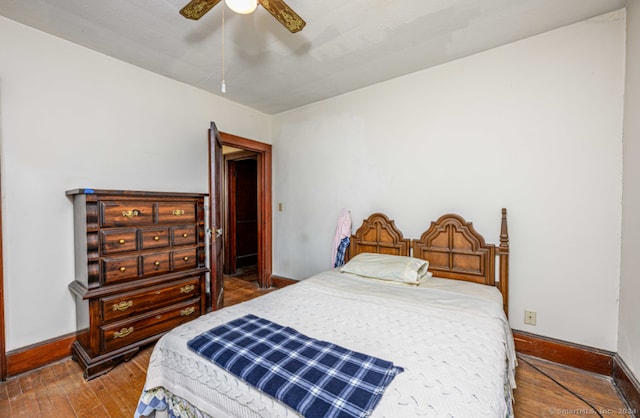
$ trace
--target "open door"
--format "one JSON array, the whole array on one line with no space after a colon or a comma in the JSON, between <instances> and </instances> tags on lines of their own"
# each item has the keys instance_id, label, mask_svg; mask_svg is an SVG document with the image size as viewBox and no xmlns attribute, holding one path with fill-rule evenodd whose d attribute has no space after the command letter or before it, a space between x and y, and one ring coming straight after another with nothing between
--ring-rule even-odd
<instances>
[{"instance_id":1,"label":"open door","mask_svg":"<svg viewBox=\"0 0 640 418\"><path fill-rule=\"evenodd\" d=\"M224 222L223 210L224 198L223 193L224 163L222 151L222 144L254 153L257 163L257 243L258 247L257 260L257 272L259 285L262 289L272 287L272 194L271 187L272 153L271 145L226 133L218 131L213 121L209 133L209 182L210 206L210 230L213 232L210 239L210 267L211 273L210 288L211 296L210 305L212 309L218 309L223 307L224 236L228 233L223 234Z\"/></svg>"},{"instance_id":2,"label":"open door","mask_svg":"<svg viewBox=\"0 0 640 418\"><path fill-rule=\"evenodd\" d=\"M209 187L210 217L209 221L210 231L209 235L210 237L210 271L211 309L216 310L223 307L224 296L223 291L223 235L222 231L223 225L221 188L223 163L222 142L220 135L214 122L212 122L209 132Z\"/></svg>"}]
</instances>

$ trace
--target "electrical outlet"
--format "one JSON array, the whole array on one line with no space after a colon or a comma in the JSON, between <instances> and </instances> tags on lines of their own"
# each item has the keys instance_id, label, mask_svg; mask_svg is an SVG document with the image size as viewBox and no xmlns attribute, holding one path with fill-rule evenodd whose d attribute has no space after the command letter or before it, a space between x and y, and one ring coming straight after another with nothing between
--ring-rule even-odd
<instances>
[{"instance_id":1,"label":"electrical outlet","mask_svg":"<svg viewBox=\"0 0 640 418\"><path fill-rule=\"evenodd\" d=\"M531 325L535 326L537 321L537 314L535 311L531 311L525 310L525 321L524 319L525 324Z\"/></svg>"}]
</instances>

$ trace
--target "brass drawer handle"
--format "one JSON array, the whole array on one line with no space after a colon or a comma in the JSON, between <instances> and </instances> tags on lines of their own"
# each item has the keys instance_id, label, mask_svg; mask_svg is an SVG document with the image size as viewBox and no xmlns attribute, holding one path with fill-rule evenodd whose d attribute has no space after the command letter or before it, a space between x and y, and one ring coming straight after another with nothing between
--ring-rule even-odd
<instances>
[{"instance_id":1,"label":"brass drawer handle","mask_svg":"<svg viewBox=\"0 0 640 418\"><path fill-rule=\"evenodd\" d=\"M154 239L156 241L157 241L161 238L158 236L154 236L153 240Z\"/></svg>"},{"instance_id":2,"label":"brass drawer handle","mask_svg":"<svg viewBox=\"0 0 640 418\"><path fill-rule=\"evenodd\" d=\"M124 267L121 267L119 268L120 272L124 272L126 271L126 267L122 266Z\"/></svg>"},{"instance_id":3,"label":"brass drawer handle","mask_svg":"<svg viewBox=\"0 0 640 418\"><path fill-rule=\"evenodd\" d=\"M188 236L188 234L187 233L183 233L182 236L183 238L187 238Z\"/></svg>"},{"instance_id":4,"label":"brass drawer handle","mask_svg":"<svg viewBox=\"0 0 640 418\"><path fill-rule=\"evenodd\" d=\"M122 245L123 244L125 243L125 240L123 239L119 239L118 243Z\"/></svg>"},{"instance_id":5,"label":"brass drawer handle","mask_svg":"<svg viewBox=\"0 0 640 418\"><path fill-rule=\"evenodd\" d=\"M123 328L119 331L115 331L114 334L114 339L127 337L128 336L134 332L134 327L131 327L127 328Z\"/></svg>"},{"instance_id":6,"label":"brass drawer handle","mask_svg":"<svg viewBox=\"0 0 640 418\"><path fill-rule=\"evenodd\" d=\"M184 257L183 258L183 259L185 262L189 260L189 258L190 257L186 256Z\"/></svg>"},{"instance_id":7,"label":"brass drawer handle","mask_svg":"<svg viewBox=\"0 0 640 418\"><path fill-rule=\"evenodd\" d=\"M125 311L129 308L133 306L133 301L121 301L120 303L116 304L113 305L113 311Z\"/></svg>"},{"instance_id":8,"label":"brass drawer handle","mask_svg":"<svg viewBox=\"0 0 640 418\"><path fill-rule=\"evenodd\" d=\"M140 214L139 210L135 209L131 210L128 210L122 211L122 216L127 218L130 219L131 219L139 215Z\"/></svg>"},{"instance_id":9,"label":"brass drawer handle","mask_svg":"<svg viewBox=\"0 0 640 418\"><path fill-rule=\"evenodd\" d=\"M176 209L172 211L172 215L177 216L181 216L185 214L185 211L181 209Z\"/></svg>"},{"instance_id":10,"label":"brass drawer handle","mask_svg":"<svg viewBox=\"0 0 640 418\"><path fill-rule=\"evenodd\" d=\"M188 293L192 292L195 288L195 286L190 284L191 285L187 285L183 286L180 290L180 293Z\"/></svg>"},{"instance_id":11,"label":"brass drawer handle","mask_svg":"<svg viewBox=\"0 0 640 418\"><path fill-rule=\"evenodd\" d=\"M154 266L159 267L160 266L160 262L159 261L155 261L154 264Z\"/></svg>"},{"instance_id":12,"label":"brass drawer handle","mask_svg":"<svg viewBox=\"0 0 640 418\"><path fill-rule=\"evenodd\" d=\"M195 312L195 308L194 307L190 307L181 311L180 315L183 316L188 316L194 313Z\"/></svg>"}]
</instances>

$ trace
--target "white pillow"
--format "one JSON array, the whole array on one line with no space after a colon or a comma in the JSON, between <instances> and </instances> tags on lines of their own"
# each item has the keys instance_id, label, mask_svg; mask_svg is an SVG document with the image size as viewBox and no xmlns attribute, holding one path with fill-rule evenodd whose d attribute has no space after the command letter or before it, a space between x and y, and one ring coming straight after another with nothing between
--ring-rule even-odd
<instances>
[{"instance_id":1,"label":"white pillow","mask_svg":"<svg viewBox=\"0 0 640 418\"><path fill-rule=\"evenodd\" d=\"M342 267L340 271L371 278L416 285L420 284L420 279L427 276L429 263L428 261L411 257L371 253L360 253Z\"/></svg>"}]
</instances>

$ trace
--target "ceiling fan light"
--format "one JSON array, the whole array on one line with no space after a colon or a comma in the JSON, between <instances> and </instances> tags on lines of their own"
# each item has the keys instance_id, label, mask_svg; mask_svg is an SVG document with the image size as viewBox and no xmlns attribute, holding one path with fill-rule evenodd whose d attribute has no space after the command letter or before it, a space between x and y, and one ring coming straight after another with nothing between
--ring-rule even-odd
<instances>
[{"instance_id":1,"label":"ceiling fan light","mask_svg":"<svg viewBox=\"0 0 640 418\"><path fill-rule=\"evenodd\" d=\"M257 0L225 0L228 7L235 12L241 14L250 14L256 9L257 5Z\"/></svg>"}]
</instances>

